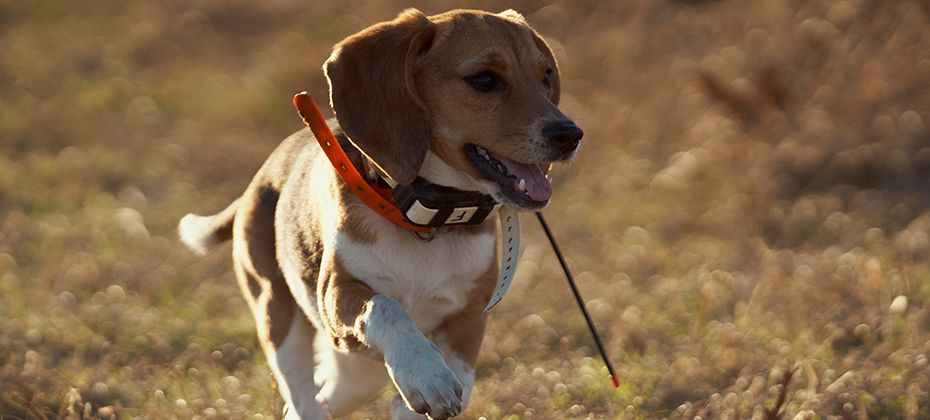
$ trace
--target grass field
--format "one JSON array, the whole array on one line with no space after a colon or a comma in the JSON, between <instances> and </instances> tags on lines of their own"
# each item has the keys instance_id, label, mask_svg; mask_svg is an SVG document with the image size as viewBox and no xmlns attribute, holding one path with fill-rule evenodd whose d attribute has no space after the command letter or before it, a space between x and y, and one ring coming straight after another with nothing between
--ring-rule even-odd
<instances>
[{"instance_id":1,"label":"grass field","mask_svg":"<svg viewBox=\"0 0 930 420\"><path fill-rule=\"evenodd\" d=\"M174 227L185 213L211 214L239 195L276 143L303 125L289 102L295 91L327 96L320 66L338 40L412 6L431 14L458 7L520 11L553 45L563 76L562 109L586 130L579 159L554 170L555 199L546 212L623 382L614 390L542 232L525 216L523 261L509 295L493 310L477 368L478 381L464 419L743 418L930 419L930 7L925 1L877 0L563 1L364 1L78 0L73 2L0 0L0 419L281 419L280 406L254 333L253 322L230 271L229 245L201 259L179 245ZM350 419L387 418L392 388Z\"/></svg>"}]
</instances>

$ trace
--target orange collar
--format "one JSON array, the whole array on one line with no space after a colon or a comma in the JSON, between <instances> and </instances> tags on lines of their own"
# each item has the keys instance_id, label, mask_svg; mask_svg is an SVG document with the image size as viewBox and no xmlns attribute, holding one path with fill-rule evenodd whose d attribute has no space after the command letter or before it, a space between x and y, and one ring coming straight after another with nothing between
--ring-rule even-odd
<instances>
[{"instance_id":1,"label":"orange collar","mask_svg":"<svg viewBox=\"0 0 930 420\"><path fill-rule=\"evenodd\" d=\"M385 189L371 184L356 170L332 133L311 95L305 91L294 96L294 103L300 115L311 130L339 175L355 195L369 207L396 225L411 231L420 233L433 234L433 229L415 226L408 222L397 205L392 202L391 189Z\"/></svg>"}]
</instances>

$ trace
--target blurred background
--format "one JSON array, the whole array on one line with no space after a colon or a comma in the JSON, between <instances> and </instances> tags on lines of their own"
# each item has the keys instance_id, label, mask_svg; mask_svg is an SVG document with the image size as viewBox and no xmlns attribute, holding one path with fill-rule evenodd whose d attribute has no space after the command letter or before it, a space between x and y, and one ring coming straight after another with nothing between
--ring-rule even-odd
<instances>
[{"instance_id":1,"label":"blurred background","mask_svg":"<svg viewBox=\"0 0 930 420\"><path fill-rule=\"evenodd\" d=\"M72 2L0 0L0 416L23 419L89 418L280 419L281 399L275 395L250 315L230 271L229 245L200 259L178 244L175 226L185 213L213 214L239 195L277 142L303 125L290 103L294 93L304 90L325 99L327 86L320 67L338 40L414 6L431 15L459 7L499 11L514 7L549 41L559 61L563 79L562 110L586 130L581 153L573 163L554 168L554 203L545 211L603 336L622 383L614 390L541 230L525 216L523 261L509 295L493 310L477 368L477 384L464 418L508 419L621 418L930 418L930 267L930 6L923 0L734 0L412 1L78 0ZM349 419L387 418L392 388Z\"/></svg>"}]
</instances>

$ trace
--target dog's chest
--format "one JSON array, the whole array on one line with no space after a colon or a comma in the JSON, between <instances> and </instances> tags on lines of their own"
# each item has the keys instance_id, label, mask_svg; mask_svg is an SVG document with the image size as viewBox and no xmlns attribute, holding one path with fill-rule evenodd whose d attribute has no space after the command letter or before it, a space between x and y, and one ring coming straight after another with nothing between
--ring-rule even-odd
<instances>
[{"instance_id":1,"label":"dog's chest","mask_svg":"<svg viewBox=\"0 0 930 420\"><path fill-rule=\"evenodd\" d=\"M429 332L441 323L444 317L463 308L469 291L475 287L477 279L488 271L495 252L495 234L453 234L440 236L431 242L420 241L407 231L400 235L378 234L378 242L371 244L355 243L341 233L337 236L337 251L350 274L368 284L377 293L391 297L400 302L422 332Z\"/></svg>"}]
</instances>

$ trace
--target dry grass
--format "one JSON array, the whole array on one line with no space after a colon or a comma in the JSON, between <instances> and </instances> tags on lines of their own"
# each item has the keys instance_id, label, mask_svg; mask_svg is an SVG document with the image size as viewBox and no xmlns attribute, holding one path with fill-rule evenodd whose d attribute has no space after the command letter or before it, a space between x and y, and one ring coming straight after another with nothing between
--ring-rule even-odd
<instances>
[{"instance_id":1,"label":"dry grass","mask_svg":"<svg viewBox=\"0 0 930 420\"><path fill-rule=\"evenodd\" d=\"M281 418L248 312L229 271L228 247L201 260L179 246L173 228L184 212L215 213L241 192L256 169L281 138L302 126L289 100L300 89L324 98L326 85L319 68L335 41L412 5L432 14L456 7L520 10L553 43L564 75L563 109L587 131L578 161L556 169L556 200L547 212L622 379L621 388L613 389L541 232L526 218L524 260L510 293L493 312L477 369L478 382L465 418L509 419L614 418L930 418L930 267L930 8L922 1L870 0L574 1L548 4L525 1L362 2L126 1L31 2L0 0L0 415L5 419L110 418ZM388 400L382 397L349 418L386 418Z\"/></svg>"}]
</instances>

